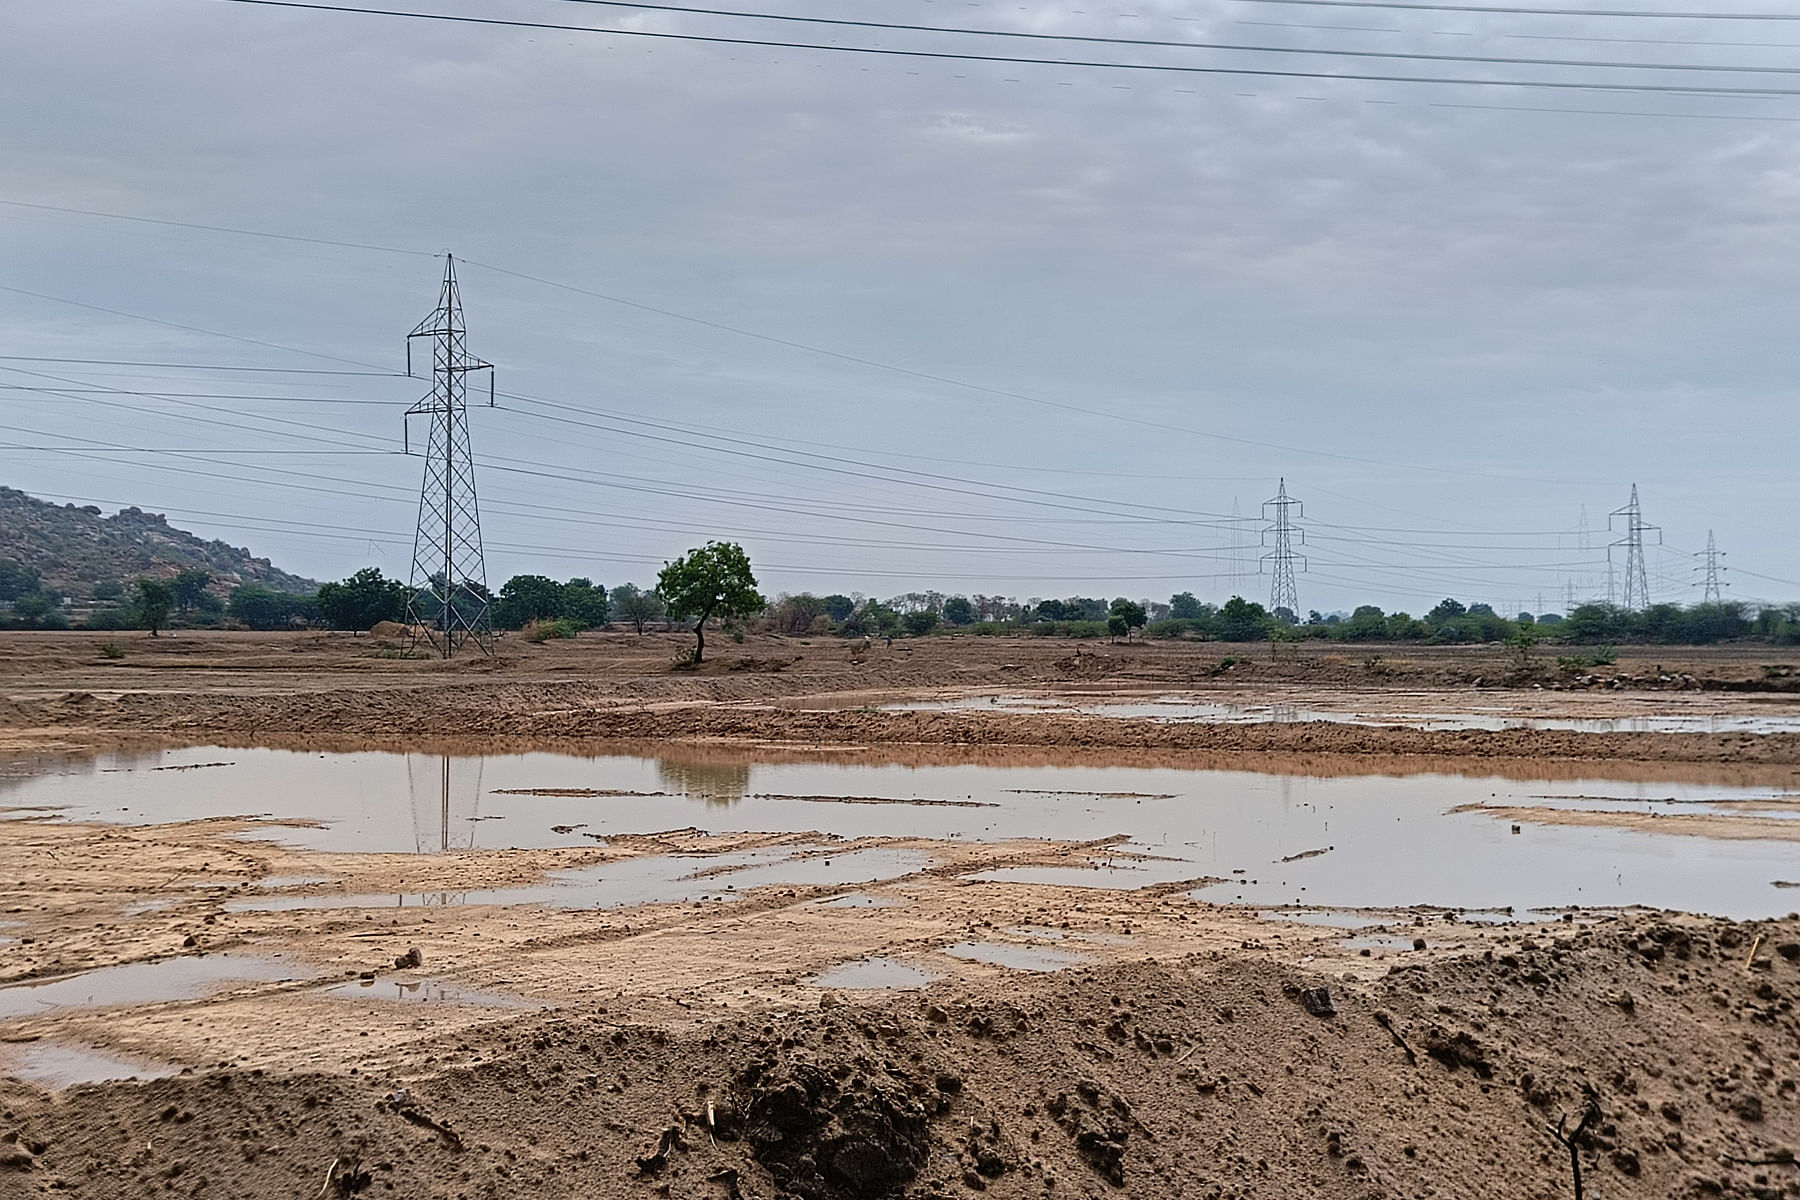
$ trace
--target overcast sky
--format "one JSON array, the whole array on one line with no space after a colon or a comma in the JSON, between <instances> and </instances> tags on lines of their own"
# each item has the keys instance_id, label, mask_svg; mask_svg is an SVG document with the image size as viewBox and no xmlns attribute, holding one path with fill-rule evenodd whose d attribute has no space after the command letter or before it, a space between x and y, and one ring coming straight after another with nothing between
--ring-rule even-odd
<instances>
[{"instance_id":1,"label":"overcast sky","mask_svg":"<svg viewBox=\"0 0 1800 1200\"><path fill-rule=\"evenodd\" d=\"M1259 517L1281 478L1306 507L1302 610L1370 603L1419 613L1445 594L1541 612L1605 591L1608 516L1636 484L1665 544L1649 551L1653 599L1697 600L1694 554L1714 529L1739 598L1799 598L1792 293L1800 271L1800 23L1481 15L1208 0L1050 4L784 0L768 11L1010 30L1339 50L1794 68L1733 74L1188 50L843 29L531 0L396 0L386 7L626 29L1021 56L1367 75L1785 89L1795 97L1575 90L1149 72L861 55L411 20L200 0L11 0L0 27L0 355L358 371L402 369L404 336L434 306L445 249L458 255L472 351L499 367L501 408L472 411L491 584L522 572L648 583L662 561L712 537L742 541L767 592L823 591L1268 597ZM426 386L404 378L146 368L0 359L0 481L56 500L142 506L320 579L371 564L407 576L421 461L401 456L402 412ZM116 219L120 215L359 244L331 245Z\"/></svg>"}]
</instances>

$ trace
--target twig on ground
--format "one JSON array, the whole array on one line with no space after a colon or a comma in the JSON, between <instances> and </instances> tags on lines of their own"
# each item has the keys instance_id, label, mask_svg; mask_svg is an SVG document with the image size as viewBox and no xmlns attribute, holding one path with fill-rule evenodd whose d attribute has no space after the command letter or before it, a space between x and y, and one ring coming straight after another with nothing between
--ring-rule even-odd
<instances>
[{"instance_id":1,"label":"twig on ground","mask_svg":"<svg viewBox=\"0 0 1800 1200\"><path fill-rule=\"evenodd\" d=\"M1416 1053L1405 1040L1394 1025L1390 1016L1384 1012L1377 1012L1374 1019L1385 1029L1398 1047L1402 1049L1406 1056L1410 1065L1416 1067L1418 1062Z\"/></svg>"},{"instance_id":2,"label":"twig on ground","mask_svg":"<svg viewBox=\"0 0 1800 1200\"><path fill-rule=\"evenodd\" d=\"M1753 966L1756 956L1764 940L1763 934L1758 934L1753 939L1749 953L1746 958L1745 963L1746 969Z\"/></svg>"},{"instance_id":3,"label":"twig on ground","mask_svg":"<svg viewBox=\"0 0 1800 1200\"><path fill-rule=\"evenodd\" d=\"M1586 1103L1579 1121L1572 1132L1565 1131L1568 1114L1564 1114L1550 1130L1553 1137L1569 1151L1574 1199L1583 1200L1584 1192L1578 1146L1588 1129L1601 1115L1597 1095L1589 1087L1586 1091Z\"/></svg>"},{"instance_id":4,"label":"twig on ground","mask_svg":"<svg viewBox=\"0 0 1800 1200\"><path fill-rule=\"evenodd\" d=\"M325 1197L331 1186L340 1158L334 1158L327 1170L324 1182L318 1194L320 1200Z\"/></svg>"}]
</instances>

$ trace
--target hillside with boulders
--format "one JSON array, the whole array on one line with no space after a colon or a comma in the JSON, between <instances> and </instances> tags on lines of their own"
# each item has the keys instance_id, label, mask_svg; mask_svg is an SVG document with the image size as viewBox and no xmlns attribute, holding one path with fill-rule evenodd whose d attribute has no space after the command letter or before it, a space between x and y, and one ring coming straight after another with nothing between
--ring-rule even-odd
<instances>
[{"instance_id":1,"label":"hillside with boulders","mask_svg":"<svg viewBox=\"0 0 1800 1200\"><path fill-rule=\"evenodd\" d=\"M184 570L208 571L215 588L226 594L236 586L253 585L280 592L311 593L318 583L278 569L268 559L218 540L206 540L170 525L164 516L131 506L109 516L96 506L59 505L37 499L18 489L0 486L0 573L38 581L38 585L78 601L116 595L138 577L172 577Z\"/></svg>"}]
</instances>

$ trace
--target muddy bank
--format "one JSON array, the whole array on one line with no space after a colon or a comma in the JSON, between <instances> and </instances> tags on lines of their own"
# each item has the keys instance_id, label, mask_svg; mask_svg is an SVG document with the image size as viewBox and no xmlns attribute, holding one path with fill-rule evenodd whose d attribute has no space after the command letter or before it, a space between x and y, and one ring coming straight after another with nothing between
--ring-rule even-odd
<instances>
[{"instance_id":1,"label":"muddy bank","mask_svg":"<svg viewBox=\"0 0 1800 1200\"><path fill-rule=\"evenodd\" d=\"M233 1062L151 1082L75 1087L53 1097L17 1081L0 1082L0 1189L10 1196L129 1197L159 1195L491 1197L790 1196L819 1200L890 1196L1390 1197L1428 1195L1569 1196L1571 1160L1550 1127L1573 1129L1592 1105L1575 1151L1589 1194L1618 1198L1800 1195L1795 996L1800 993L1800 921L1738 925L1669 916L1528 933L1490 952L1403 967L1366 984L1224 953L1095 968L899 997L830 993L809 1005L647 1023L594 1002L483 1024L365 1060L356 1071L262 1072L253 1046Z\"/></svg>"},{"instance_id":2,"label":"muddy bank","mask_svg":"<svg viewBox=\"0 0 1800 1200\"><path fill-rule=\"evenodd\" d=\"M101 748L140 741L280 743L406 740L416 747L437 738L564 744L686 741L749 744L768 747L946 747L959 753L1022 750L1172 756L1362 756L1498 762L1638 762L1800 766L1800 734L1592 733L1550 730L1438 730L1316 722L1248 724L1167 723L1079 714L853 710L799 711L744 703L626 704L585 683L469 686L452 691L412 688L249 695L201 693L75 693L13 704L11 737L15 747Z\"/></svg>"}]
</instances>

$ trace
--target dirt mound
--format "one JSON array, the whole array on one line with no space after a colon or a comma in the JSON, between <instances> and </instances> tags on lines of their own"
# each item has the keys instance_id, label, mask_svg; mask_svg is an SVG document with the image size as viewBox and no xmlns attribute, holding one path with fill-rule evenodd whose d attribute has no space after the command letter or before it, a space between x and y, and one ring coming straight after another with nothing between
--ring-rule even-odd
<instances>
[{"instance_id":1,"label":"dirt mound","mask_svg":"<svg viewBox=\"0 0 1800 1200\"><path fill-rule=\"evenodd\" d=\"M265 1196L396 1194L413 1198L794 1197L798 1199L1099 1196L1348 1200L1417 1195L1555 1198L1573 1194L1571 1155L1553 1131L1571 1129L1587 1192L1614 1200L1800 1195L1800 1022L1800 920L1743 924L1671 915L1522 932L1491 952L1401 967L1372 982L1323 977L1249 957L1203 956L997 981L979 990L784 1010L743 1009L670 1026L619 1024L602 1008L558 1011L422 1039L403 1056L372 1059L362 1074L263 1075L250 1057L182 1077L72 1089L56 1097L0 1080L0 1195L115 1199L175 1194Z\"/></svg>"},{"instance_id":2,"label":"dirt mound","mask_svg":"<svg viewBox=\"0 0 1800 1200\"><path fill-rule=\"evenodd\" d=\"M387 620L376 622L369 631L370 635L378 639L395 640L408 639L412 634L412 630L408 625L398 622Z\"/></svg>"},{"instance_id":3,"label":"dirt mound","mask_svg":"<svg viewBox=\"0 0 1800 1200\"><path fill-rule=\"evenodd\" d=\"M857 1200L890 1195L911 1182L928 1154L931 1142L926 1107L899 1082L839 1060L831 1069L806 1061L755 1063L739 1081L747 1094L747 1136L756 1156L781 1187L804 1200Z\"/></svg>"}]
</instances>

